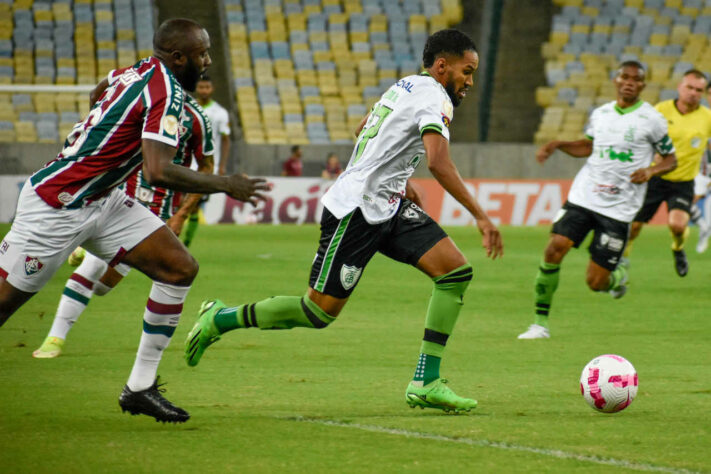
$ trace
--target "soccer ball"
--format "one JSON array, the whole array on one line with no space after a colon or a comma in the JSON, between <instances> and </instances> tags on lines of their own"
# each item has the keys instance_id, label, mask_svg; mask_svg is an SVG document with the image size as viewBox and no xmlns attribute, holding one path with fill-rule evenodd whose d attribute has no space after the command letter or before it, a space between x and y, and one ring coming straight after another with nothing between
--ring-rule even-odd
<instances>
[{"instance_id":1,"label":"soccer ball","mask_svg":"<svg viewBox=\"0 0 711 474\"><path fill-rule=\"evenodd\" d=\"M588 404L593 408L601 412L610 413L621 411L631 404L638 392L638 377L635 369L631 363L619 355L606 354L596 357L587 364L582 372L580 380L581 393Z\"/></svg>"}]
</instances>

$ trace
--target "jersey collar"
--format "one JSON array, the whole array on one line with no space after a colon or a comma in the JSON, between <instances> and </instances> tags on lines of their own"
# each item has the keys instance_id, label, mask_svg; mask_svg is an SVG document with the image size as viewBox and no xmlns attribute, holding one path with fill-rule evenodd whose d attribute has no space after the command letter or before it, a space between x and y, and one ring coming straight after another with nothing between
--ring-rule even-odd
<instances>
[{"instance_id":1,"label":"jersey collar","mask_svg":"<svg viewBox=\"0 0 711 474\"><path fill-rule=\"evenodd\" d=\"M624 108L618 107L620 106L616 103L615 102L614 109L621 115L627 114L633 112L639 108L640 107L641 107L644 102L645 101L639 100L638 102L631 106Z\"/></svg>"}]
</instances>

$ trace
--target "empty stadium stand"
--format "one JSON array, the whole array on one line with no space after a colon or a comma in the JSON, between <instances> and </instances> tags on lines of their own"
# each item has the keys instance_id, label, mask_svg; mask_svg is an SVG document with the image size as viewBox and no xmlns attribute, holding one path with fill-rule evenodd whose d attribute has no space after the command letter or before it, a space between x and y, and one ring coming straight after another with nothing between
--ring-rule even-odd
<instances>
[{"instance_id":1,"label":"empty stadium stand","mask_svg":"<svg viewBox=\"0 0 711 474\"><path fill-rule=\"evenodd\" d=\"M94 85L112 69L135 62L139 58L152 54L152 39L154 28L152 2L147 0L0 0L0 85ZM88 95L69 92L0 92L0 142L32 142L51 143L62 141L74 124L88 108Z\"/></svg>"},{"instance_id":2,"label":"empty stadium stand","mask_svg":"<svg viewBox=\"0 0 711 474\"><path fill-rule=\"evenodd\" d=\"M401 76L418 72L421 64L420 55L427 37L430 33L461 21L461 6L458 0L425 1L421 0L225 0L233 77L240 120L246 142L252 144L288 144L352 143L354 129L383 91Z\"/></svg>"},{"instance_id":3,"label":"empty stadium stand","mask_svg":"<svg viewBox=\"0 0 711 474\"><path fill-rule=\"evenodd\" d=\"M711 0L554 0L561 10L553 17L549 39L541 48L545 63L546 86L536 89L536 101L544 110L535 139L536 144L557 138L565 140L578 139L591 108L615 99L615 91L611 80L619 63L625 60L638 60L648 68L647 86L641 97L652 103L675 97L678 81L686 70L694 67L707 73L711 71L711 52L708 39L711 32Z\"/></svg>"}]
</instances>

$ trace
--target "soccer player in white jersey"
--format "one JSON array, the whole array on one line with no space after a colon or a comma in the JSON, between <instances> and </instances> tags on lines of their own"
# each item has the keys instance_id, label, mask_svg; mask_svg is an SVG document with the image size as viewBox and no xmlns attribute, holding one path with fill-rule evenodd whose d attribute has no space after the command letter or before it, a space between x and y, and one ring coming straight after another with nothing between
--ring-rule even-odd
<instances>
[{"instance_id":1,"label":"soccer player in white jersey","mask_svg":"<svg viewBox=\"0 0 711 474\"><path fill-rule=\"evenodd\" d=\"M130 270L126 264L120 263L114 267L109 267L107 263L87 252L81 263L66 282L50 331L40 347L32 353L33 357L45 359L58 357L62 352L69 332L86 308L94 295L104 296L117 286ZM133 198L163 220L176 235L180 235L180 231L194 205L203 197L199 194L183 194L169 189L152 186L147 182L141 171L137 170L121 187L129 197ZM212 152L212 132L210 122L202 109L192 97L186 96L181 127L180 142L174 163L183 166L189 166L194 159L198 164L198 172L213 173ZM125 70L109 72L109 83L118 78Z\"/></svg>"},{"instance_id":2,"label":"soccer player in white jersey","mask_svg":"<svg viewBox=\"0 0 711 474\"><path fill-rule=\"evenodd\" d=\"M230 136L231 133L229 115L228 111L213 99L214 87L211 78L203 74L197 84L195 94L196 99L211 121L213 129L214 165L214 173L220 175L226 175L226 166L230 156L230 149L231 145ZM200 205L195 205L191 212L185 231L183 242L188 248L193 240L199 226ZM202 203L207 202L207 196L205 196ZM195 163L191 169L195 169Z\"/></svg>"},{"instance_id":3,"label":"soccer player in white jersey","mask_svg":"<svg viewBox=\"0 0 711 474\"><path fill-rule=\"evenodd\" d=\"M462 32L450 29L437 32L428 38L423 54L424 71L419 75L404 77L386 91L359 126L357 141L347 167L322 199L324 206L318 252L313 262L307 294L300 296L279 296L229 309L218 300L203 303L198 321L186 340L185 354L188 365L196 366L207 347L227 331L240 328L285 329L296 327L324 328L334 321L346 303L372 256L377 252L417 268L433 280L433 291L426 314L424 336L413 380L406 388L406 400L409 405L455 411L468 411L477 406L476 400L457 396L439 375L440 360L461 308L464 293L472 278L472 267L445 232L414 202L410 201L407 182L417 166L424 160L439 183L475 217L487 256L494 258L503 254L503 245L499 231L466 188L449 155L449 127L455 105L459 105L472 85L479 59L473 41Z\"/></svg>"},{"instance_id":4,"label":"soccer player in white jersey","mask_svg":"<svg viewBox=\"0 0 711 474\"><path fill-rule=\"evenodd\" d=\"M197 80L210 64L208 33L198 24L188 19L172 19L161 24L154 35L154 55L129 68L110 86L100 83L92 94L96 103L85 119L74 127L57 158L32 175L25 184L19 198L15 220L0 245L0 325L4 324L20 307L42 288L77 246L82 246L112 266L124 263L141 271L154 280L143 317L143 329L134 366L119 398L120 408L133 414L147 414L159 421L184 422L189 418L188 413L165 399L157 382L157 367L178 323L183 303L198 270L197 262L162 220L116 188L140 167L150 185L197 193L224 192L237 199L255 203L267 187L264 181L239 175L220 177L198 173L173 163L179 141L181 115L184 110L184 90L194 90Z\"/></svg>"},{"instance_id":5,"label":"soccer player in white jersey","mask_svg":"<svg viewBox=\"0 0 711 474\"><path fill-rule=\"evenodd\" d=\"M627 266L620 262L629 234L630 224L643 202L648 181L653 177L674 169L676 165L674 147L668 135L666 119L648 103L638 98L645 85L645 69L637 61L628 61L621 64L613 81L617 91L617 99L594 110L585 131L585 138L574 141L553 141L541 147L535 157L542 164L557 148L576 158L587 158L586 163L575 177L567 201L557 215L535 281L535 320L528 330L518 336L519 339L549 338L548 318L554 293L558 285L560 266L564 257L572 247L578 248L590 231L594 232L585 282L592 291L609 292L617 299L626 292ZM663 158L653 165L655 151Z\"/></svg>"}]
</instances>

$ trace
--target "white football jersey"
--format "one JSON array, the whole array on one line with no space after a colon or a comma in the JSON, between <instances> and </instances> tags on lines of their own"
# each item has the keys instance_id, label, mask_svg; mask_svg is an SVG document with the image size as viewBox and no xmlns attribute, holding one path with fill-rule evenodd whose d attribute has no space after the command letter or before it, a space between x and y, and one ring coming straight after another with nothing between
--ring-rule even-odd
<instances>
[{"instance_id":1,"label":"white football jersey","mask_svg":"<svg viewBox=\"0 0 711 474\"><path fill-rule=\"evenodd\" d=\"M614 101L603 105L593 111L585 131L587 138L593 139L593 151L583 167L576 176L568 196L568 201L619 221L631 222L641 207L645 196L647 184L632 184L629 177L634 171L651 165L655 151L664 156L675 151L673 145L668 135L666 119L649 103L642 101L623 110Z\"/></svg>"},{"instance_id":2,"label":"white football jersey","mask_svg":"<svg viewBox=\"0 0 711 474\"><path fill-rule=\"evenodd\" d=\"M225 135L229 136L231 132L230 127L229 115L228 111L215 101L211 99L206 105L201 107L211 122L213 131L212 135L214 154L213 153L214 167L214 174L218 174L219 166L222 158L221 153L222 136ZM190 168L197 171L197 164L194 160Z\"/></svg>"},{"instance_id":3,"label":"white football jersey","mask_svg":"<svg viewBox=\"0 0 711 474\"><path fill-rule=\"evenodd\" d=\"M443 86L427 73L404 77L388 89L373 107L365 125L360 133L347 167L322 199L323 205L336 217L340 219L355 209L360 208L366 220L372 224L386 221L396 213L400 200L405 193L406 183L420 162L425 158L424 147L421 137L425 131L436 131L449 140L449 125L453 117L453 105Z\"/></svg>"}]
</instances>

